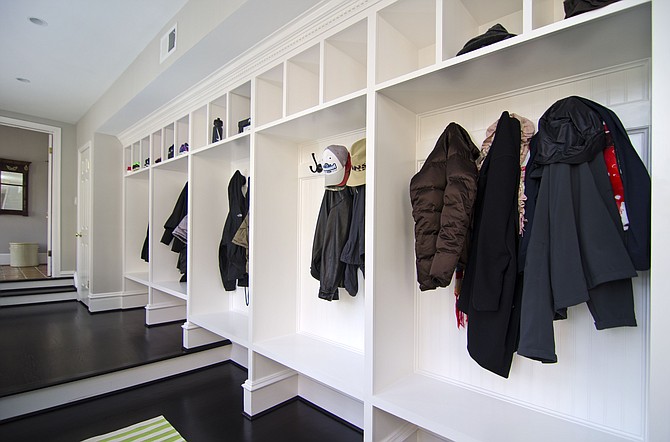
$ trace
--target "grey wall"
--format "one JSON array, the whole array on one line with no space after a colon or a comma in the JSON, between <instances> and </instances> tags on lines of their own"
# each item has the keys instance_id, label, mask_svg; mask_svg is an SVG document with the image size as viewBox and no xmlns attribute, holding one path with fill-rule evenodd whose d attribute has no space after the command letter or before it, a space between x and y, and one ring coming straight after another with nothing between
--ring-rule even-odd
<instances>
[{"instance_id":1,"label":"grey wall","mask_svg":"<svg viewBox=\"0 0 670 442\"><path fill-rule=\"evenodd\" d=\"M91 250L90 289L91 294L113 293L122 291L123 287L122 266L122 192L123 160L122 146L116 137L97 133L92 140L92 217L90 241Z\"/></svg>"},{"instance_id":2,"label":"grey wall","mask_svg":"<svg viewBox=\"0 0 670 442\"><path fill-rule=\"evenodd\" d=\"M0 109L1 116L48 125L61 128L61 224L60 228L61 240L61 271L74 271L76 264L76 244L75 240L76 224L76 208L75 204L77 168L77 150L75 126L70 124L6 111ZM2 216L0 222L7 218ZM5 151L1 148L0 153ZM0 226L0 231L4 229Z\"/></svg>"},{"instance_id":3,"label":"grey wall","mask_svg":"<svg viewBox=\"0 0 670 442\"><path fill-rule=\"evenodd\" d=\"M29 171L28 216L0 214L0 253L4 254L9 253L9 242L33 242L39 244L39 252L47 252L47 243L48 179L48 134L0 125L0 158L30 162Z\"/></svg>"}]
</instances>

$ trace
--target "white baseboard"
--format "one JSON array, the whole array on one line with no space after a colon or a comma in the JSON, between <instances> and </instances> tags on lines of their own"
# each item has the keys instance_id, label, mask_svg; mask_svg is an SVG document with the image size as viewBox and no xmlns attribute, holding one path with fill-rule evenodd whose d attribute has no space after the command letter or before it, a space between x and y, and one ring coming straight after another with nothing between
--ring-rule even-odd
<instances>
[{"instance_id":1,"label":"white baseboard","mask_svg":"<svg viewBox=\"0 0 670 442\"><path fill-rule=\"evenodd\" d=\"M30 413L47 409L104 394L135 386L222 362L230 359L230 346L223 346L162 361L107 374L45 388L29 392L9 396L0 399L0 421Z\"/></svg>"},{"instance_id":2,"label":"white baseboard","mask_svg":"<svg viewBox=\"0 0 670 442\"><path fill-rule=\"evenodd\" d=\"M176 302L166 302L149 304L145 306L146 314L146 325L153 325L184 320L186 319L186 305L184 301L180 300Z\"/></svg>"},{"instance_id":3,"label":"white baseboard","mask_svg":"<svg viewBox=\"0 0 670 442\"><path fill-rule=\"evenodd\" d=\"M10 259L10 253L0 253L0 265L10 265L11 260ZM47 253L45 252L41 252L39 253L38 254L38 258L39 264L47 264Z\"/></svg>"},{"instance_id":4,"label":"white baseboard","mask_svg":"<svg viewBox=\"0 0 670 442\"><path fill-rule=\"evenodd\" d=\"M190 322L186 321L182 326L183 332L183 344L185 348L189 349L222 341L224 340L224 338Z\"/></svg>"},{"instance_id":5,"label":"white baseboard","mask_svg":"<svg viewBox=\"0 0 670 442\"><path fill-rule=\"evenodd\" d=\"M87 298L88 302L84 302L88 307L90 312L97 312L111 310L125 309L142 307L146 306L148 299L148 295L146 292L138 291L136 292L121 292L99 293L90 293Z\"/></svg>"},{"instance_id":6,"label":"white baseboard","mask_svg":"<svg viewBox=\"0 0 670 442\"><path fill-rule=\"evenodd\" d=\"M363 402L303 375L300 375L298 388L299 396L308 401L350 423L359 428L364 428L364 406Z\"/></svg>"}]
</instances>

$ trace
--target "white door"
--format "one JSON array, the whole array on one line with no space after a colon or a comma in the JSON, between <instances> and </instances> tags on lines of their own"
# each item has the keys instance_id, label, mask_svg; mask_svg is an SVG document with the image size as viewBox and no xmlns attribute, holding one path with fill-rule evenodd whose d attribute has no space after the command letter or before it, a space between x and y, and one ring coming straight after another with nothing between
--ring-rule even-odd
<instances>
[{"instance_id":1,"label":"white door","mask_svg":"<svg viewBox=\"0 0 670 442\"><path fill-rule=\"evenodd\" d=\"M89 238L91 214L91 151L90 142L78 150L78 180L77 203L77 231L76 235L77 243L77 264L76 277L79 300L88 305L90 265L90 249Z\"/></svg>"}]
</instances>

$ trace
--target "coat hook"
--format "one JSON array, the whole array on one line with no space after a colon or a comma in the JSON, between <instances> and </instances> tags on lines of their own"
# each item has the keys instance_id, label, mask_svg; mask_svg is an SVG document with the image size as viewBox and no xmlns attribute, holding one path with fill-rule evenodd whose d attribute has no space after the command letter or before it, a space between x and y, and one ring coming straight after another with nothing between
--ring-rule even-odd
<instances>
[{"instance_id":1,"label":"coat hook","mask_svg":"<svg viewBox=\"0 0 670 442\"><path fill-rule=\"evenodd\" d=\"M312 151L311 155L315 165L316 165L316 169L314 169L310 164L309 168L312 173L321 173L323 170L322 165L316 161L315 155Z\"/></svg>"}]
</instances>

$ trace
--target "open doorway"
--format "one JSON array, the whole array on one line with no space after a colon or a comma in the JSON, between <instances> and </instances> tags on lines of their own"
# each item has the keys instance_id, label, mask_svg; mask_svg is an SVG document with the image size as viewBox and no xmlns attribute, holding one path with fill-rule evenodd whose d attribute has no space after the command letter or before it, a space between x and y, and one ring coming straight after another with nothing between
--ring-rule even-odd
<instances>
[{"instance_id":1,"label":"open doorway","mask_svg":"<svg viewBox=\"0 0 670 442\"><path fill-rule=\"evenodd\" d=\"M30 182L33 193L39 186L38 199L46 198L46 212L42 209L38 211L37 216L31 219L30 210L28 218L20 215L5 215L4 221L11 220L12 225L22 225L13 229L1 229L11 236L3 239L0 245L0 263L10 262L9 242L21 243L38 242L39 246L38 262L46 264L46 274L50 277L58 277L62 276L61 267L60 203L61 137L61 128L53 126L0 116L0 126L5 130L17 130L29 131L37 136L43 149L44 156L36 156L40 159L31 167L46 176ZM44 230L34 236L38 241L25 241L30 237L28 232L30 228L46 230L46 239L43 241L38 239L44 239ZM17 150L4 149L0 157L11 156ZM3 225L9 226L10 222L3 222ZM46 224L42 218L46 216ZM40 207L44 203L39 201Z\"/></svg>"}]
</instances>

